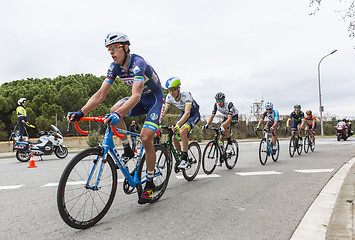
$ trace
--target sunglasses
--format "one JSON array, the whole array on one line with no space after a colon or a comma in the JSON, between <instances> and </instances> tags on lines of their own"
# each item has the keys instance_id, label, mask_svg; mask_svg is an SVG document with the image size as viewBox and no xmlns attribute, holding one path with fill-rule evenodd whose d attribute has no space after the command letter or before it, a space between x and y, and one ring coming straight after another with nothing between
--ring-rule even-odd
<instances>
[{"instance_id":1,"label":"sunglasses","mask_svg":"<svg viewBox=\"0 0 355 240\"><path fill-rule=\"evenodd\" d=\"M169 91L172 92L177 90L179 88L177 87L171 87L173 88L168 88Z\"/></svg>"},{"instance_id":2,"label":"sunglasses","mask_svg":"<svg viewBox=\"0 0 355 240\"><path fill-rule=\"evenodd\" d=\"M296 111L300 111L301 110L297 108L293 109Z\"/></svg>"},{"instance_id":3,"label":"sunglasses","mask_svg":"<svg viewBox=\"0 0 355 240\"><path fill-rule=\"evenodd\" d=\"M223 102L223 99L218 100L217 98L216 102Z\"/></svg>"},{"instance_id":4,"label":"sunglasses","mask_svg":"<svg viewBox=\"0 0 355 240\"><path fill-rule=\"evenodd\" d=\"M274 110L271 108L266 108L266 110Z\"/></svg>"},{"instance_id":5,"label":"sunglasses","mask_svg":"<svg viewBox=\"0 0 355 240\"><path fill-rule=\"evenodd\" d=\"M118 48L125 46L121 44L114 44L112 45L106 48L108 48L108 51L115 51L116 49L120 49Z\"/></svg>"}]
</instances>

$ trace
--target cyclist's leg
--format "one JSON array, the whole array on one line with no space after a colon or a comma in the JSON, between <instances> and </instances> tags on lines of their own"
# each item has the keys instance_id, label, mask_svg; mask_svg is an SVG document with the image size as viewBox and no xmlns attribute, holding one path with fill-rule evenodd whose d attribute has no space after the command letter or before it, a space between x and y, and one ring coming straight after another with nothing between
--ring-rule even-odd
<instances>
[{"instance_id":1,"label":"cyclist's leg","mask_svg":"<svg viewBox=\"0 0 355 240\"><path fill-rule=\"evenodd\" d=\"M173 142L174 146L177 151L181 151L181 146L179 140L178 141L175 137L175 135L173 135ZM178 120L176 121L178 122L180 120L184 113L182 112ZM183 139L181 135L180 134L181 139ZM186 149L188 148L184 148ZM184 150L186 151L188 150Z\"/></svg>"},{"instance_id":2,"label":"cyclist's leg","mask_svg":"<svg viewBox=\"0 0 355 240\"><path fill-rule=\"evenodd\" d=\"M197 112L195 113L190 115L190 116L187 120L182 126L180 130L180 135L182 143L182 152L183 150L182 160L185 160L186 162L188 155L187 157L188 147L188 135L191 130L196 124L200 119L200 115L199 112Z\"/></svg>"}]
</instances>

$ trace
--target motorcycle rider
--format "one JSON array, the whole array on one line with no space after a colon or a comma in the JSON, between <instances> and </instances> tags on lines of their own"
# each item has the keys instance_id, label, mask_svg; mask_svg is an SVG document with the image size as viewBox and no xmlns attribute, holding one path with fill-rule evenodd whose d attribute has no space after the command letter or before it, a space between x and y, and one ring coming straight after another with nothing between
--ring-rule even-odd
<instances>
[{"instance_id":1,"label":"motorcycle rider","mask_svg":"<svg viewBox=\"0 0 355 240\"><path fill-rule=\"evenodd\" d=\"M17 116L18 120L19 130L19 134L20 140L23 140L23 137L25 124L30 125L27 119L27 115L25 106L26 102L26 98L20 98L17 103L18 103L18 107L16 109Z\"/></svg>"},{"instance_id":2,"label":"motorcycle rider","mask_svg":"<svg viewBox=\"0 0 355 240\"><path fill-rule=\"evenodd\" d=\"M351 121L348 119L345 118L341 121L344 121L348 127L349 131L349 135L353 135L353 131L351 129Z\"/></svg>"}]
</instances>

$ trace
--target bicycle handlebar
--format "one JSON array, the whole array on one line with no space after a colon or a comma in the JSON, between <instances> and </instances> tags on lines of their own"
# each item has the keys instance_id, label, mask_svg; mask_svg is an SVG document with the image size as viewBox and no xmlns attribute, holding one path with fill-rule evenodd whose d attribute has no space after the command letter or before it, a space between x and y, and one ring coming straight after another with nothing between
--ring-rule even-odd
<instances>
[{"instance_id":1,"label":"bicycle handlebar","mask_svg":"<svg viewBox=\"0 0 355 240\"><path fill-rule=\"evenodd\" d=\"M79 122L84 121L90 121L101 122L101 123L105 121L106 118L102 116L98 116L100 117L82 117L79 121L75 123L75 129L80 133L84 135L88 135L88 131L86 131L82 130L79 126ZM118 133L115 127L113 126L111 126L112 132L113 130L114 135L120 138L122 138L125 136L123 135Z\"/></svg>"},{"instance_id":2,"label":"bicycle handlebar","mask_svg":"<svg viewBox=\"0 0 355 240\"><path fill-rule=\"evenodd\" d=\"M172 131L173 127L169 127L165 125L161 125L161 127L160 125L161 129L166 129L170 131ZM177 132L174 132L175 138L179 141L182 139L179 137Z\"/></svg>"}]
</instances>

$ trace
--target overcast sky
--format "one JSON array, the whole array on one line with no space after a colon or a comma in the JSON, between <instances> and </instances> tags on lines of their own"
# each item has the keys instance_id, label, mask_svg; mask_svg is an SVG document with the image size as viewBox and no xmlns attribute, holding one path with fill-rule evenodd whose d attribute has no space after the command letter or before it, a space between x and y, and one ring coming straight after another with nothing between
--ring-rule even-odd
<instances>
[{"instance_id":1,"label":"overcast sky","mask_svg":"<svg viewBox=\"0 0 355 240\"><path fill-rule=\"evenodd\" d=\"M239 0L201 1L188 0L172 1L167 0L137 1L98 1L88 0L84 1L66 0L59 1L37 0L27 1L23 0L11 1L0 0L0 83L29 78L54 78L60 75L66 76L72 74L91 73L97 76L105 75L112 60L104 46L104 38L111 31L125 32L131 40L131 51L145 58L157 72L163 85L167 79L173 76L181 77L182 90L189 90L201 107L201 114L211 114L215 93L221 91L225 93L228 101L232 101L242 114L249 114L253 101L271 101L281 114L289 114L293 109L293 104L301 104L304 111L311 109L319 116L319 103L317 67L321 58L336 49L336 53L324 59L321 64L321 76L322 100L326 113L340 117L351 116L355 118L355 40L348 37L348 24L342 21L341 13L334 12L342 8L337 1L322 4L320 11L314 16L308 16L312 11L307 0L279 0L267 1L263 0L243 1Z\"/></svg>"}]
</instances>

